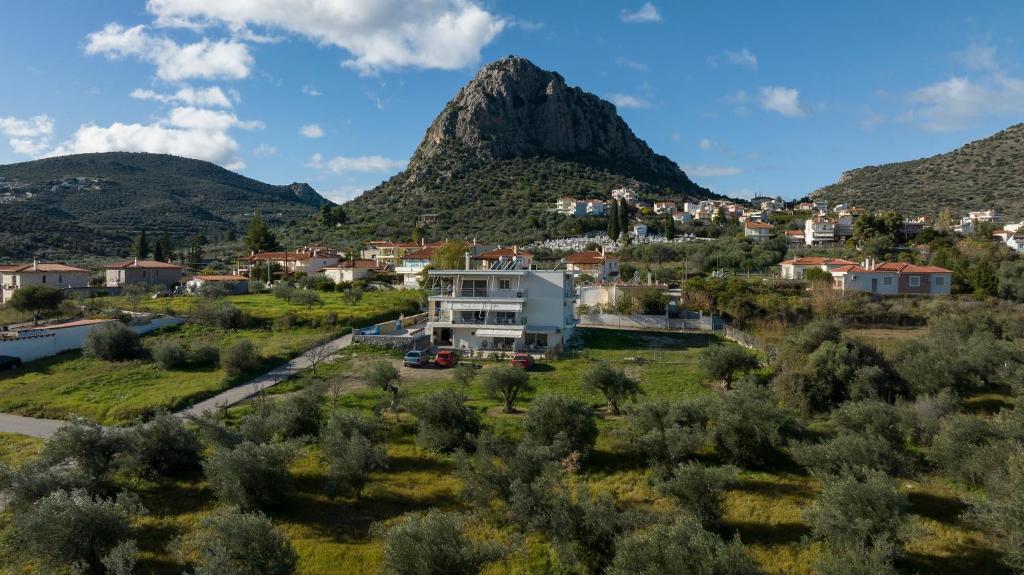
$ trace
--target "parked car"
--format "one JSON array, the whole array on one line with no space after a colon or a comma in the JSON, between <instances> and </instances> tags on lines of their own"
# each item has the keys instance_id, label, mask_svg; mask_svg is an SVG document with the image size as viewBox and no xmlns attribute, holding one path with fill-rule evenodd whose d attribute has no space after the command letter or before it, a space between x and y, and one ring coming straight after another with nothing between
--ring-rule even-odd
<instances>
[{"instance_id":1,"label":"parked car","mask_svg":"<svg viewBox=\"0 0 1024 575\"><path fill-rule=\"evenodd\" d=\"M0 370L8 369L12 370L17 368L22 365L22 361L19 357L5 356L0 356Z\"/></svg>"},{"instance_id":2,"label":"parked car","mask_svg":"<svg viewBox=\"0 0 1024 575\"><path fill-rule=\"evenodd\" d=\"M404 365L410 367L422 367L428 364L428 357L426 352L421 350L411 350L405 354L403 361Z\"/></svg>"},{"instance_id":3,"label":"parked car","mask_svg":"<svg viewBox=\"0 0 1024 575\"><path fill-rule=\"evenodd\" d=\"M435 366L441 368L452 368L456 366L458 362L458 355L453 350L441 350L435 355L434 362Z\"/></svg>"},{"instance_id":4,"label":"parked car","mask_svg":"<svg viewBox=\"0 0 1024 575\"><path fill-rule=\"evenodd\" d=\"M527 353L518 352L518 353L513 354L510 364L511 367L518 367L527 370L533 367L535 363L534 357Z\"/></svg>"}]
</instances>

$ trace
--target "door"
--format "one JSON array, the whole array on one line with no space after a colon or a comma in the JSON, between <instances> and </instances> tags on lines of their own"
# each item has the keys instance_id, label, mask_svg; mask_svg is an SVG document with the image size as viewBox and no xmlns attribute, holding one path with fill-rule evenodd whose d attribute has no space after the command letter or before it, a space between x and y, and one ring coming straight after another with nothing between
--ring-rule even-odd
<instances>
[{"instance_id":1,"label":"door","mask_svg":"<svg viewBox=\"0 0 1024 575\"><path fill-rule=\"evenodd\" d=\"M871 292L877 292L878 288L878 279L876 278L872 278L871 281Z\"/></svg>"}]
</instances>

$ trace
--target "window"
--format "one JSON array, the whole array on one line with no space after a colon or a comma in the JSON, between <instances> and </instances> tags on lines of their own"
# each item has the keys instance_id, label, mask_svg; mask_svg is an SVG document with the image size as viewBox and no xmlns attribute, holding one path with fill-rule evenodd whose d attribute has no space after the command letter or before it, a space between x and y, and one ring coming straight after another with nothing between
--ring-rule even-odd
<instances>
[{"instance_id":1,"label":"window","mask_svg":"<svg viewBox=\"0 0 1024 575\"><path fill-rule=\"evenodd\" d=\"M936 276L934 279L934 283L936 286L940 286L944 285L944 278L940 276Z\"/></svg>"},{"instance_id":2,"label":"window","mask_svg":"<svg viewBox=\"0 0 1024 575\"><path fill-rule=\"evenodd\" d=\"M502 290L511 290L511 280L507 278L498 279L498 288Z\"/></svg>"},{"instance_id":3,"label":"window","mask_svg":"<svg viewBox=\"0 0 1024 575\"><path fill-rule=\"evenodd\" d=\"M497 311L496 314L496 320L498 324L507 325L512 325L516 323L516 313L509 311Z\"/></svg>"},{"instance_id":4,"label":"window","mask_svg":"<svg viewBox=\"0 0 1024 575\"><path fill-rule=\"evenodd\" d=\"M42 283L45 284L47 283L47 278L44 274L42 277Z\"/></svg>"},{"instance_id":5,"label":"window","mask_svg":"<svg viewBox=\"0 0 1024 575\"><path fill-rule=\"evenodd\" d=\"M883 277L883 285L887 286L891 286L893 283L893 278L890 276L885 276L887 277Z\"/></svg>"},{"instance_id":6,"label":"window","mask_svg":"<svg viewBox=\"0 0 1024 575\"><path fill-rule=\"evenodd\" d=\"M920 287L921 283L921 277L919 276L910 276L909 279L909 286L912 287Z\"/></svg>"}]
</instances>

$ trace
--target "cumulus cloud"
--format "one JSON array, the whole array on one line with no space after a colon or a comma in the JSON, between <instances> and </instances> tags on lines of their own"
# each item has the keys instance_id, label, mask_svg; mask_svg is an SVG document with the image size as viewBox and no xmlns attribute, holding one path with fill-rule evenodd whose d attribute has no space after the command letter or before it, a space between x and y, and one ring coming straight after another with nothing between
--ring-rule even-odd
<instances>
[{"instance_id":1,"label":"cumulus cloud","mask_svg":"<svg viewBox=\"0 0 1024 575\"><path fill-rule=\"evenodd\" d=\"M403 160L392 159L376 155L372 156L346 157L340 156L325 160L320 153L315 153L305 165L312 168L328 170L336 174L356 172L368 173L391 172L403 169L407 162Z\"/></svg>"},{"instance_id":2,"label":"cumulus cloud","mask_svg":"<svg viewBox=\"0 0 1024 575\"><path fill-rule=\"evenodd\" d=\"M83 125L65 142L50 152L50 156L90 152L131 151L170 154L210 161L236 171L246 165L236 156L238 144L230 133L231 129L255 129L261 126L261 122L243 121L230 112L187 107L173 108L167 117L151 124L117 122L109 126Z\"/></svg>"},{"instance_id":3,"label":"cumulus cloud","mask_svg":"<svg viewBox=\"0 0 1024 575\"><path fill-rule=\"evenodd\" d=\"M343 48L353 56L342 63L364 74L401 67L457 69L474 64L479 60L481 48L491 42L508 24L506 20L489 12L471 0L350 0L346 2L325 2L321 0L163 0L148 0L147 9L156 16L156 25L200 29L220 24L235 32L260 27L302 35L319 43Z\"/></svg>"},{"instance_id":4,"label":"cumulus cloud","mask_svg":"<svg viewBox=\"0 0 1024 575\"><path fill-rule=\"evenodd\" d=\"M702 138L698 143L698 147L703 150L707 150L711 149L714 145L714 143L711 139L707 138Z\"/></svg>"},{"instance_id":5,"label":"cumulus cloud","mask_svg":"<svg viewBox=\"0 0 1024 575\"><path fill-rule=\"evenodd\" d=\"M621 66L632 69L633 70L645 72L649 70L649 68L646 64L623 57L616 57L616 63Z\"/></svg>"},{"instance_id":6,"label":"cumulus cloud","mask_svg":"<svg viewBox=\"0 0 1024 575\"><path fill-rule=\"evenodd\" d=\"M271 145L263 143L261 143L253 149L253 155L257 157L268 157L273 156L277 154L277 148Z\"/></svg>"},{"instance_id":7,"label":"cumulus cloud","mask_svg":"<svg viewBox=\"0 0 1024 575\"><path fill-rule=\"evenodd\" d=\"M799 117L805 115L805 112L801 106L799 99L799 91L796 89L776 86L774 87L764 87L760 88L760 105L766 110L776 112L787 117Z\"/></svg>"},{"instance_id":8,"label":"cumulus cloud","mask_svg":"<svg viewBox=\"0 0 1024 575\"><path fill-rule=\"evenodd\" d=\"M996 57L996 48L987 44L972 42L965 50L957 55L959 60L970 69L994 71L1000 69Z\"/></svg>"},{"instance_id":9,"label":"cumulus cloud","mask_svg":"<svg viewBox=\"0 0 1024 575\"><path fill-rule=\"evenodd\" d=\"M197 89L187 86L172 94L158 93L152 90L136 89L131 93L131 97L136 99L157 101L162 103L179 104L190 106L199 106L231 108L232 104L231 99L218 87L213 87L202 89Z\"/></svg>"},{"instance_id":10,"label":"cumulus cloud","mask_svg":"<svg viewBox=\"0 0 1024 575\"><path fill-rule=\"evenodd\" d=\"M620 108L645 109L650 107L651 105L649 101L643 98L626 94L609 94L607 99Z\"/></svg>"},{"instance_id":11,"label":"cumulus cloud","mask_svg":"<svg viewBox=\"0 0 1024 575\"><path fill-rule=\"evenodd\" d=\"M623 9L620 13L620 18L623 22L630 23L639 23L658 22L662 21L661 15L653 4L649 2L645 2L640 8L634 11Z\"/></svg>"},{"instance_id":12,"label":"cumulus cloud","mask_svg":"<svg viewBox=\"0 0 1024 575\"><path fill-rule=\"evenodd\" d=\"M717 177L737 175L743 172L742 168L724 166L702 165L689 165L682 168L688 175L696 177Z\"/></svg>"},{"instance_id":13,"label":"cumulus cloud","mask_svg":"<svg viewBox=\"0 0 1024 575\"><path fill-rule=\"evenodd\" d=\"M758 69L758 58L745 47L741 51L735 52L727 50L723 53L730 64L746 67L754 70Z\"/></svg>"},{"instance_id":14,"label":"cumulus cloud","mask_svg":"<svg viewBox=\"0 0 1024 575\"><path fill-rule=\"evenodd\" d=\"M13 117L0 117L0 132L9 138L9 145L15 153L32 157L38 156L44 153L49 146L54 127L54 121L47 115L43 114L24 119Z\"/></svg>"},{"instance_id":15,"label":"cumulus cloud","mask_svg":"<svg viewBox=\"0 0 1024 575\"><path fill-rule=\"evenodd\" d=\"M310 85L306 85L302 87L302 92L307 95L315 97L322 96L323 94L321 91L317 90L314 86Z\"/></svg>"},{"instance_id":16,"label":"cumulus cloud","mask_svg":"<svg viewBox=\"0 0 1024 575\"><path fill-rule=\"evenodd\" d=\"M1018 116L1024 112L1024 80L996 74L992 77L975 81L965 77L954 77L917 89L908 95L909 109L900 119L915 123L927 131L944 132L959 130L969 126L972 121L980 117L1003 115Z\"/></svg>"},{"instance_id":17,"label":"cumulus cloud","mask_svg":"<svg viewBox=\"0 0 1024 575\"><path fill-rule=\"evenodd\" d=\"M85 52L91 55L102 55L109 59L118 59L134 57L157 66L157 76L167 81L179 81L192 78L211 79L240 79L248 77L254 61L246 44L232 40L222 40L212 41L205 38L198 42L182 45L168 38L151 35L143 24L128 28L116 23L109 23L101 30L88 35Z\"/></svg>"},{"instance_id":18,"label":"cumulus cloud","mask_svg":"<svg viewBox=\"0 0 1024 575\"><path fill-rule=\"evenodd\" d=\"M319 124L309 124L301 127L299 131L302 136L313 139L320 138L324 135L324 131Z\"/></svg>"}]
</instances>

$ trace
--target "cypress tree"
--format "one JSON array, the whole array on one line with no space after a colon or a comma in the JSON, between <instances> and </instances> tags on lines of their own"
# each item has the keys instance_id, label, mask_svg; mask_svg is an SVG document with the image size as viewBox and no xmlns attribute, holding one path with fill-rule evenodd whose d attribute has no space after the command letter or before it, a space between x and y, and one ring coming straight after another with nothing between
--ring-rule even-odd
<instances>
[{"instance_id":1,"label":"cypress tree","mask_svg":"<svg viewBox=\"0 0 1024 575\"><path fill-rule=\"evenodd\" d=\"M619 223L618 205L617 201L613 199L610 204L608 219L608 234L611 240L617 240L620 234Z\"/></svg>"},{"instance_id":2,"label":"cypress tree","mask_svg":"<svg viewBox=\"0 0 1024 575\"><path fill-rule=\"evenodd\" d=\"M158 261L166 261L167 257L164 251L164 246L162 240L158 240L154 245L154 259Z\"/></svg>"},{"instance_id":3,"label":"cypress tree","mask_svg":"<svg viewBox=\"0 0 1024 575\"><path fill-rule=\"evenodd\" d=\"M248 226L247 235L245 241L246 247L251 250L258 252L270 250L278 246L277 239L263 220L261 213L257 210L254 214Z\"/></svg>"},{"instance_id":4,"label":"cypress tree","mask_svg":"<svg viewBox=\"0 0 1024 575\"><path fill-rule=\"evenodd\" d=\"M628 236L629 228L629 209L628 204L624 199L619 202L618 214L619 218L619 229L621 234Z\"/></svg>"},{"instance_id":5,"label":"cypress tree","mask_svg":"<svg viewBox=\"0 0 1024 575\"><path fill-rule=\"evenodd\" d=\"M142 230L139 236L138 235L133 244L133 253L136 258L140 259L144 259L150 254L150 247L147 239L145 230Z\"/></svg>"},{"instance_id":6,"label":"cypress tree","mask_svg":"<svg viewBox=\"0 0 1024 575\"><path fill-rule=\"evenodd\" d=\"M670 240L675 238L675 228L672 213L666 212L664 216L664 223L665 237Z\"/></svg>"}]
</instances>

